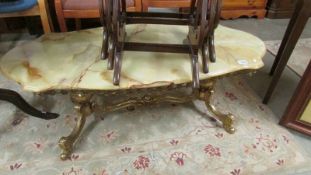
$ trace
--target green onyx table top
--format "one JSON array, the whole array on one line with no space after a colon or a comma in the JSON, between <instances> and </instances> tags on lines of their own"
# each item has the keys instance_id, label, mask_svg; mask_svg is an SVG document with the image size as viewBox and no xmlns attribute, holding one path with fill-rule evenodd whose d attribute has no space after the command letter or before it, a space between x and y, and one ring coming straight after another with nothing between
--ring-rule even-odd
<instances>
[{"instance_id":1,"label":"green onyx table top","mask_svg":"<svg viewBox=\"0 0 311 175\"><path fill-rule=\"evenodd\" d=\"M151 52L141 52L125 51L123 55L121 79L120 85L116 86L112 84L113 71L107 69L107 60L100 60L100 54L102 38L102 28L93 29L64 33L54 33L43 36L35 40L23 43L11 50L0 59L0 68L2 73L9 78L19 83L25 90L35 92L42 92L52 90L112 90L136 88L147 88L175 84L188 83L192 81L192 75L190 59L188 54L157 53ZM215 40L217 62L209 64L210 73L206 74L202 73L202 65L200 68L200 79L203 80L227 75L233 73L247 70L251 71L261 68L263 65L262 59L266 50L264 43L256 37L248 33L221 26L216 29ZM141 42L175 44L181 44L187 35L188 27L184 26L150 25L127 25L127 41L136 42Z\"/></svg>"}]
</instances>

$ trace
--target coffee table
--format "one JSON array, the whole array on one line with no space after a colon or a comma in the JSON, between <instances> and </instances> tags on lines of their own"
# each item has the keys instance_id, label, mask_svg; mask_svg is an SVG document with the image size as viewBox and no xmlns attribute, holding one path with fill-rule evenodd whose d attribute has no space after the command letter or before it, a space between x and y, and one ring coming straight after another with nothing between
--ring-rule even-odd
<instances>
[{"instance_id":1,"label":"coffee table","mask_svg":"<svg viewBox=\"0 0 311 175\"><path fill-rule=\"evenodd\" d=\"M79 115L76 126L69 136L60 138L59 145L62 150L61 159L68 159L73 151L73 146L81 133L87 117L94 112L108 112L123 109L133 110L135 107L163 102L182 103L196 99L204 101L208 109L214 114L213 118L220 122L225 130L229 133L234 133L235 129L233 125L234 118L232 114L224 114L218 111L212 104L211 99L217 79L243 72L253 72L263 66L262 58L266 51L264 43L259 39L251 34L221 26L218 26L215 35L216 39L215 43L217 58L216 63L209 63L211 72L204 74L201 66L200 79L200 87L197 91L191 89L192 76L189 55L184 54L140 52L125 51L123 56L122 77L119 86L112 85L113 72L107 69L107 61L100 59L102 36L102 28L98 28L73 32L48 34L33 41L27 42L9 51L0 61L0 68L2 73L9 78L19 83L25 91L50 94L61 93L69 93ZM181 44L188 31L187 27L181 26L151 25L140 25L127 25L127 40L131 42L147 42L151 41L156 43ZM118 99L113 96L122 97L117 101L108 100L107 104L98 103L98 98L109 99ZM173 93L183 89L183 93Z\"/></svg>"}]
</instances>

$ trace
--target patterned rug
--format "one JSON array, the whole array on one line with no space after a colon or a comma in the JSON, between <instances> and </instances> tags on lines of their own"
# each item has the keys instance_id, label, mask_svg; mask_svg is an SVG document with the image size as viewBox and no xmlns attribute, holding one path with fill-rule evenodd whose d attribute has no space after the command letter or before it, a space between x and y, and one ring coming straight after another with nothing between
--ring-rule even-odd
<instances>
[{"instance_id":1,"label":"patterned rug","mask_svg":"<svg viewBox=\"0 0 311 175\"><path fill-rule=\"evenodd\" d=\"M62 161L58 158L60 151L56 143L60 137L68 134L75 125L76 117L68 97L64 95L49 96L48 98L35 96L30 93L22 92L17 85L0 77L0 87L10 88L21 92L24 97L38 108L50 109L63 115L59 119L48 121L32 118L20 112L13 106L4 102L0 102L0 156L0 174L53 175L57 174L66 175L101 175L124 174L203 174L220 175L265 174L285 172L295 172L310 161L304 157L304 152L296 143L289 132L276 124L275 118L270 110L261 104L260 101L246 84L238 78L226 79L219 81L214 99L216 106L223 111L230 111L236 115L236 124L237 132L233 135L228 134L214 123L209 117L209 113L203 103L198 101L182 105L172 105L166 104L140 108L131 112L125 110L113 113L103 114L98 114L94 117L89 117L85 130L77 145L76 150L69 161Z\"/></svg>"},{"instance_id":2,"label":"patterned rug","mask_svg":"<svg viewBox=\"0 0 311 175\"><path fill-rule=\"evenodd\" d=\"M306 69L308 65L311 60L311 38L307 38L309 39L300 39L297 44L292 55L289 60L287 66L300 76L302 76ZM280 46L281 42L281 40L278 40L274 41L265 41L265 43L269 52L276 56Z\"/></svg>"}]
</instances>

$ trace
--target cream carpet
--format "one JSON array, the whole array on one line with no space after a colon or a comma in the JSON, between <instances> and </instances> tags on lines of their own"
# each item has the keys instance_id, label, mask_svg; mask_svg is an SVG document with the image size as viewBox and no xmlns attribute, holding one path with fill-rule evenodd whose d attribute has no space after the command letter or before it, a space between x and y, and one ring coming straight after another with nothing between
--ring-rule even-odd
<instances>
[{"instance_id":1,"label":"cream carpet","mask_svg":"<svg viewBox=\"0 0 311 175\"><path fill-rule=\"evenodd\" d=\"M292 55L289 60L287 66L300 76L302 76L308 65L311 59L311 38L307 38L309 39L300 39L297 44ZM280 46L281 42L281 40L277 40L273 41L265 41L265 43L269 52L276 56Z\"/></svg>"}]
</instances>

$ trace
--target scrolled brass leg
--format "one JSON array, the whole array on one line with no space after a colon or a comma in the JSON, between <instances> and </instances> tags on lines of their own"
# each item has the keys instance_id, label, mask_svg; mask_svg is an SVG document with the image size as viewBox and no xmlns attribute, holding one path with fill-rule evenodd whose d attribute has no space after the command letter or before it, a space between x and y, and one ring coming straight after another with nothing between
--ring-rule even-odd
<instances>
[{"instance_id":1,"label":"scrolled brass leg","mask_svg":"<svg viewBox=\"0 0 311 175\"><path fill-rule=\"evenodd\" d=\"M73 151L73 147L76 141L79 137L86 121L86 117L92 113L92 106L90 100L92 95L79 92L75 93L72 93L71 96L72 101L75 105L75 109L76 109L79 115L79 117L75 127L69 136L63 137L59 140L59 146L62 150L60 157L62 160L66 160L70 158L71 154Z\"/></svg>"},{"instance_id":2,"label":"scrolled brass leg","mask_svg":"<svg viewBox=\"0 0 311 175\"><path fill-rule=\"evenodd\" d=\"M218 120L222 122L223 127L228 133L232 134L236 131L233 125L234 123L234 116L231 114L224 114L218 111L215 106L211 104L211 98L214 92L214 88L215 82L210 82L212 83L203 84L200 89L199 92L199 99L203 100L205 103L208 109L209 110L216 116Z\"/></svg>"}]
</instances>

